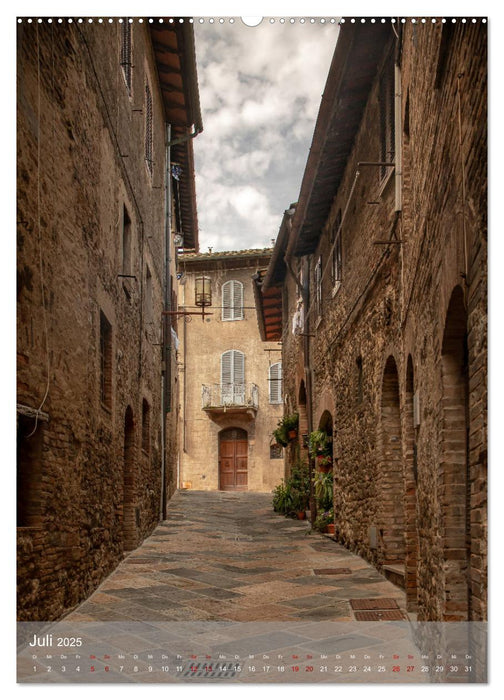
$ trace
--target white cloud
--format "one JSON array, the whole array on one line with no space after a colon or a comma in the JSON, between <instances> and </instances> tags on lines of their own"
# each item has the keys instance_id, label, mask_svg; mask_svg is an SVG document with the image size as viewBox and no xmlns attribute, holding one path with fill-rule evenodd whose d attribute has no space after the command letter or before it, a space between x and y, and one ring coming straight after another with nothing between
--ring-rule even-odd
<instances>
[{"instance_id":1,"label":"white cloud","mask_svg":"<svg viewBox=\"0 0 504 700\"><path fill-rule=\"evenodd\" d=\"M240 23L221 25L196 25L196 46L204 131L195 141L198 208L201 247L210 245L219 250L270 245L271 238L276 236L283 212L290 202L296 201L324 85L337 38L337 27L330 25L289 25L271 24L263 22L259 27L249 28Z\"/></svg>"}]
</instances>

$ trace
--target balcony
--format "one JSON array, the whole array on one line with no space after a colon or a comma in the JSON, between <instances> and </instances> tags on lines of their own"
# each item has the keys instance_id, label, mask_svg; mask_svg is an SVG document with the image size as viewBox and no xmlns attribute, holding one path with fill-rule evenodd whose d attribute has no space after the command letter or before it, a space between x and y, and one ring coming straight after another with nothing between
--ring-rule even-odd
<instances>
[{"instance_id":1,"label":"balcony","mask_svg":"<svg viewBox=\"0 0 504 700\"><path fill-rule=\"evenodd\" d=\"M250 420L255 418L258 408L258 387L255 383L245 384L241 383L237 384L218 384L202 385L202 409L215 419L225 415L241 414Z\"/></svg>"}]
</instances>

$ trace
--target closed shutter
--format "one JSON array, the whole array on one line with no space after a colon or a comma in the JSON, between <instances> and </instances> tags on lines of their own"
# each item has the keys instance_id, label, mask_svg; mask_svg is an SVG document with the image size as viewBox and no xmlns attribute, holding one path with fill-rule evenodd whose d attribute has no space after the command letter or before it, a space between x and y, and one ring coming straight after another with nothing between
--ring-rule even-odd
<instances>
[{"instance_id":1,"label":"closed shutter","mask_svg":"<svg viewBox=\"0 0 504 700\"><path fill-rule=\"evenodd\" d=\"M230 280L222 285L222 320L239 320L243 319L243 284L236 280Z\"/></svg>"},{"instance_id":2,"label":"closed shutter","mask_svg":"<svg viewBox=\"0 0 504 700\"><path fill-rule=\"evenodd\" d=\"M269 371L269 402L272 404L277 404L282 403L282 366L281 362L271 364Z\"/></svg>"},{"instance_id":3,"label":"closed shutter","mask_svg":"<svg viewBox=\"0 0 504 700\"><path fill-rule=\"evenodd\" d=\"M221 359L221 384L222 402L226 404L236 404L243 405L245 401L245 387L244 354L237 350L230 350L222 354Z\"/></svg>"},{"instance_id":4,"label":"closed shutter","mask_svg":"<svg viewBox=\"0 0 504 700\"><path fill-rule=\"evenodd\" d=\"M243 285L240 281L232 280L233 290L233 318L236 320L241 320L243 317Z\"/></svg>"}]
</instances>

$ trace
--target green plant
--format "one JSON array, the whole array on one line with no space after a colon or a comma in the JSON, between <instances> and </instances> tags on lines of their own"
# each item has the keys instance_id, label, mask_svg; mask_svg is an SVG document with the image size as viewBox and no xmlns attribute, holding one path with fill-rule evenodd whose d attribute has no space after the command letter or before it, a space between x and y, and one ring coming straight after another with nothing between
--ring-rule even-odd
<instances>
[{"instance_id":1,"label":"green plant","mask_svg":"<svg viewBox=\"0 0 504 700\"><path fill-rule=\"evenodd\" d=\"M317 511L327 511L332 508L333 502L333 476L331 472L328 473L318 472L313 476L314 491L317 502Z\"/></svg>"},{"instance_id":2,"label":"green plant","mask_svg":"<svg viewBox=\"0 0 504 700\"><path fill-rule=\"evenodd\" d=\"M329 454L329 450L330 438L325 431L317 430L310 433L309 440L309 452L311 457L315 457L319 455Z\"/></svg>"},{"instance_id":3,"label":"green plant","mask_svg":"<svg viewBox=\"0 0 504 700\"><path fill-rule=\"evenodd\" d=\"M282 480L281 484L276 486L273 492L273 508L275 512L283 513L284 514L291 511L292 505L292 500L290 490L288 489L286 484Z\"/></svg>"},{"instance_id":4,"label":"green plant","mask_svg":"<svg viewBox=\"0 0 504 700\"><path fill-rule=\"evenodd\" d=\"M334 522L334 512L332 508L324 512L320 512L315 520L313 527L317 530L324 532L329 524Z\"/></svg>"},{"instance_id":5,"label":"green plant","mask_svg":"<svg viewBox=\"0 0 504 700\"><path fill-rule=\"evenodd\" d=\"M306 509L309 501L310 487L310 478L307 464L299 461L292 469L290 477L276 486L273 492L273 507L275 511L286 515Z\"/></svg>"},{"instance_id":6,"label":"green plant","mask_svg":"<svg viewBox=\"0 0 504 700\"><path fill-rule=\"evenodd\" d=\"M283 446L287 446L291 438L289 436L289 432L298 429L299 418L297 413L286 415L278 421L277 427L273 432L273 436L277 443Z\"/></svg>"}]
</instances>

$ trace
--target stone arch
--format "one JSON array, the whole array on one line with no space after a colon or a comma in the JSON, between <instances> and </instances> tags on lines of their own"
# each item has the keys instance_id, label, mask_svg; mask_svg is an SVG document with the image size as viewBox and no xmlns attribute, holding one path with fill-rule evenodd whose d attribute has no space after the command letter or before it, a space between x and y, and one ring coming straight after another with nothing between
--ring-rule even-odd
<instances>
[{"instance_id":1,"label":"stone arch","mask_svg":"<svg viewBox=\"0 0 504 700\"><path fill-rule=\"evenodd\" d=\"M444 329L441 360L442 382L442 416L441 457L439 474L442 523L441 535L444 564L444 607L443 616L445 620L467 620L470 616L469 601L470 597L468 571L470 552L468 453L468 370L467 335L467 315L462 288L458 285L453 290L448 307Z\"/></svg>"},{"instance_id":2,"label":"stone arch","mask_svg":"<svg viewBox=\"0 0 504 700\"><path fill-rule=\"evenodd\" d=\"M398 369L394 358L391 354L387 359L383 375L380 414L381 451L379 467L379 473L381 501L380 534L384 566L389 565L403 567L405 562L404 511L404 483L402 463L402 450Z\"/></svg>"},{"instance_id":3,"label":"stone arch","mask_svg":"<svg viewBox=\"0 0 504 700\"><path fill-rule=\"evenodd\" d=\"M405 394L404 436L405 448L404 454L405 462L405 516L406 520L405 543L405 585L408 610L416 611L418 607L418 599L417 575L419 546L418 539L417 510L417 484L418 480L417 459L417 440L415 424L415 412L414 408L415 394L414 370L412 358L409 354L407 364Z\"/></svg>"},{"instance_id":4,"label":"stone arch","mask_svg":"<svg viewBox=\"0 0 504 700\"><path fill-rule=\"evenodd\" d=\"M125 412L124 427L123 475L123 516L122 520L123 538L123 547L125 551L130 551L136 547L138 542L137 527L136 492L136 482L135 473L136 469L135 448L135 423L132 408L128 405Z\"/></svg>"}]
</instances>

